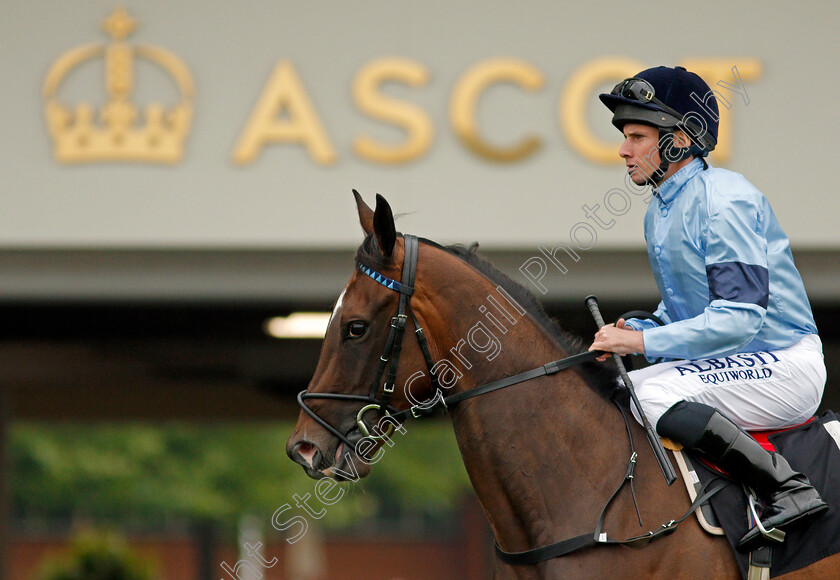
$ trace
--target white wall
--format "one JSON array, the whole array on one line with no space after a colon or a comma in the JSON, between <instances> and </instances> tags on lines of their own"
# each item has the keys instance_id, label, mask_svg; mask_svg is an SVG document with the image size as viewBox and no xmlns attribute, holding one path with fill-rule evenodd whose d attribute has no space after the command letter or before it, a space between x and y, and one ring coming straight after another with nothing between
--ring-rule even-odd
<instances>
[{"instance_id":1,"label":"white wall","mask_svg":"<svg viewBox=\"0 0 840 580\"><path fill-rule=\"evenodd\" d=\"M622 167L593 161L575 150L559 117L559 107L568 106L571 82L600 63L628 59L643 66L708 61L755 69L743 85L746 96L719 89L732 98L730 155L723 165L745 174L769 197L797 248L822 249L840 247L840 197L836 193L837 96L840 92L837 3L707 1L699 5L655 0L642 3L450 0L337 2L326 0L259 2L145 0L125 5L139 24L128 43L165 47L185 63L195 83L194 114L182 161L172 165L112 163L63 164L55 160L41 97L47 72L60 56L81 45L107 42L98 25L116 6L106 1L10 0L0 4L0 71L3 79L0 208L0 248L124 248L233 249L350 248L358 243L359 233L350 190L357 187L371 203L375 192L384 193L401 218L400 228L446 243L480 241L483 247L533 250L537 245L576 242L601 250L641 248L642 197L632 196L628 213L614 217L603 209L605 193L624 186ZM385 84L381 92L418 108L434 127L427 153L400 165L371 162L354 152L354 142L361 134L396 149L407 133L360 111L353 99L353 82L364 68L385 57L405 58L429 74L416 88L401 82ZM278 62L291 63L333 149L335 163L320 163L299 143L268 143L249 164L236 165L233 154ZM461 142L449 117L454 94L481 62L510 57L542 77L533 91L507 82L491 85L478 102L476 117L480 136L490 145L508 147L531 135L542 142L537 151L519 162L499 163L483 158ZM85 101L98 105L106 100L101 62L70 72L58 93L67 104ZM132 99L138 103L177 101L178 93L171 81L150 65L137 64ZM619 142L596 95L616 82L612 79L591 90L580 112L596 140ZM616 222L608 230L586 215L582 206L598 203L602 223ZM708 80L735 82L728 65L727 75Z\"/></svg>"}]
</instances>

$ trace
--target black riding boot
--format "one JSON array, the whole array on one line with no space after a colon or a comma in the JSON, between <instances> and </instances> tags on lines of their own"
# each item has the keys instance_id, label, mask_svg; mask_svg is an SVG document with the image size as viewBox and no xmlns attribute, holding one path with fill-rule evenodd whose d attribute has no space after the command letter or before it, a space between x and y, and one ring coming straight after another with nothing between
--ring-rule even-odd
<instances>
[{"instance_id":1,"label":"black riding boot","mask_svg":"<svg viewBox=\"0 0 840 580\"><path fill-rule=\"evenodd\" d=\"M682 401L669 409L656 424L659 434L682 444L688 449L698 451L706 455L734 477L755 490L768 503L761 516L761 522L766 530L789 527L793 524L801 524L827 510L828 506L813 487L805 475L794 471L783 456L766 450L757 442L714 408L701 404ZM758 526L754 526L739 542L738 548L747 551L758 547L765 539Z\"/></svg>"}]
</instances>

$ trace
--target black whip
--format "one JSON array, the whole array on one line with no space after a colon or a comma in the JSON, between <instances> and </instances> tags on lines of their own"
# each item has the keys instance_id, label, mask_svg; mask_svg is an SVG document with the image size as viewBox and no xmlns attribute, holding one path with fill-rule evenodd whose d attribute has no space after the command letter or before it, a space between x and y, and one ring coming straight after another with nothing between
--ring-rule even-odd
<instances>
[{"instance_id":1,"label":"black whip","mask_svg":"<svg viewBox=\"0 0 840 580\"><path fill-rule=\"evenodd\" d=\"M677 478L674 468L669 459L658 435L647 418L636 395L632 382L619 355L615 353L611 353L620 375L642 420L644 429L649 442L667 483L669 487ZM599 309L597 299L593 294L585 298L585 303L592 315L599 329L606 325Z\"/></svg>"}]
</instances>

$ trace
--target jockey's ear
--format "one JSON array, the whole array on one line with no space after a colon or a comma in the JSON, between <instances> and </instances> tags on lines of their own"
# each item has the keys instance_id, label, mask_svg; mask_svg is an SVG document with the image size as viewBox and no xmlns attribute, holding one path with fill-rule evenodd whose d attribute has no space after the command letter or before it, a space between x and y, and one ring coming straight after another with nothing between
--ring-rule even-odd
<instances>
[{"instance_id":1,"label":"jockey's ear","mask_svg":"<svg viewBox=\"0 0 840 580\"><path fill-rule=\"evenodd\" d=\"M388 202L381 195L376 194L376 206L373 218L373 229L380 250L384 256L389 257L392 255L396 239L396 232L393 214Z\"/></svg>"},{"instance_id":2,"label":"jockey's ear","mask_svg":"<svg viewBox=\"0 0 840 580\"><path fill-rule=\"evenodd\" d=\"M374 223L374 212L363 200L360 194L353 188L353 192L356 202L360 223L365 234L368 235L372 233L374 228L373 221Z\"/></svg>"}]
</instances>

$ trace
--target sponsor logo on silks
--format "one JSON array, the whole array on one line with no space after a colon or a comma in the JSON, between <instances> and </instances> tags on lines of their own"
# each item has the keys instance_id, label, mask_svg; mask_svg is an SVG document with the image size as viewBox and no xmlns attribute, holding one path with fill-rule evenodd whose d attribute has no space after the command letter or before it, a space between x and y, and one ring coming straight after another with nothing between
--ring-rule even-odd
<instances>
[{"instance_id":1,"label":"sponsor logo on silks","mask_svg":"<svg viewBox=\"0 0 840 580\"><path fill-rule=\"evenodd\" d=\"M696 360L674 367L683 377L687 374L704 373L711 371L722 371L706 374L702 374L698 377L705 383L715 383L723 381L755 379L762 379L772 376L772 370L768 368L753 368L781 361L774 353L767 351L740 353L733 356Z\"/></svg>"},{"instance_id":2,"label":"sponsor logo on silks","mask_svg":"<svg viewBox=\"0 0 840 580\"><path fill-rule=\"evenodd\" d=\"M768 368L763 368L759 369L735 370L726 371L722 371L705 374L701 374L697 377L702 382L708 384L717 384L723 382L742 380L769 378L772 374L772 370Z\"/></svg>"}]
</instances>

